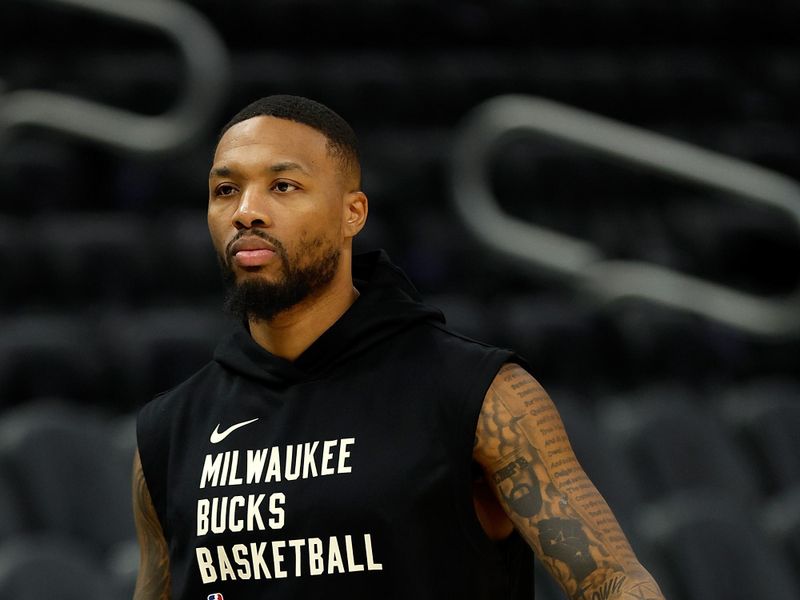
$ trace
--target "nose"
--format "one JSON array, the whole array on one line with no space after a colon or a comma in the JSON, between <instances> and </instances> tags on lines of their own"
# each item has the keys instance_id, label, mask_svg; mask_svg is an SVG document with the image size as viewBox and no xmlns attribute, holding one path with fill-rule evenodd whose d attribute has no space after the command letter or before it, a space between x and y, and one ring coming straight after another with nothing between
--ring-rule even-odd
<instances>
[{"instance_id":1,"label":"nose","mask_svg":"<svg viewBox=\"0 0 800 600\"><path fill-rule=\"evenodd\" d=\"M235 212L232 217L232 223L237 230L248 229L255 227L265 227L271 224L271 222L267 208L267 200L264 195L251 188L244 191L241 196Z\"/></svg>"}]
</instances>

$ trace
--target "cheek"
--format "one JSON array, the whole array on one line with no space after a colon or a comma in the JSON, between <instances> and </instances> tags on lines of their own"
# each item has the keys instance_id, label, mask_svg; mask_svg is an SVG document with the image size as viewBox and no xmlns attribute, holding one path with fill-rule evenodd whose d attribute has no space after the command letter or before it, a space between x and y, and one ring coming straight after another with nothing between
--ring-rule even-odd
<instances>
[{"instance_id":1,"label":"cheek","mask_svg":"<svg viewBox=\"0 0 800 600\"><path fill-rule=\"evenodd\" d=\"M208 229L211 241L216 251L221 254L223 253L224 245L224 233L222 229L213 218L211 214L209 214L208 223Z\"/></svg>"},{"instance_id":2,"label":"cheek","mask_svg":"<svg viewBox=\"0 0 800 600\"><path fill-rule=\"evenodd\" d=\"M296 240L310 246L329 246L336 243L341 236L342 229L341 214L335 214L331 211L328 211L324 214L315 213L312 218L306 220L302 223L298 223L296 230Z\"/></svg>"}]
</instances>

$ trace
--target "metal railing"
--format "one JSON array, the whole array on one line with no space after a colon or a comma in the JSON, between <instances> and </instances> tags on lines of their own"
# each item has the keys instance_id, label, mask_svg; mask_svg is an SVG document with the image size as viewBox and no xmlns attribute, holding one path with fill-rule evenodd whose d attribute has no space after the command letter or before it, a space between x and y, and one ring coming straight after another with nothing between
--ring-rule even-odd
<instances>
[{"instance_id":1,"label":"metal railing","mask_svg":"<svg viewBox=\"0 0 800 600\"><path fill-rule=\"evenodd\" d=\"M33 0L42 4L88 11L131 26L154 30L173 42L185 63L186 74L182 92L173 106L161 115L147 116L74 96L46 90L27 89L4 92L0 89L0 146L7 142L13 129L23 126L36 126L88 140L127 152L143 154L158 154L172 151L192 141L205 129L224 99L229 75L229 64L227 51L218 35L205 18L191 7L174 0Z\"/></svg>"},{"instance_id":2,"label":"metal railing","mask_svg":"<svg viewBox=\"0 0 800 600\"><path fill-rule=\"evenodd\" d=\"M540 137L594 152L636 167L728 193L742 199L781 211L796 224L800 236L800 183L772 171L664 136L542 98L510 95L494 98L473 109L457 132L452 160L451 183L456 211L474 236L488 247L506 256L547 271L571 285L589 291L594 297L609 300L625 297L637 297L701 315L749 333L771 337L795 337L800 335L800 286L781 298L765 298L644 261L608 259L594 243L514 218L503 212L490 186L489 160L502 142L519 135Z\"/></svg>"}]
</instances>

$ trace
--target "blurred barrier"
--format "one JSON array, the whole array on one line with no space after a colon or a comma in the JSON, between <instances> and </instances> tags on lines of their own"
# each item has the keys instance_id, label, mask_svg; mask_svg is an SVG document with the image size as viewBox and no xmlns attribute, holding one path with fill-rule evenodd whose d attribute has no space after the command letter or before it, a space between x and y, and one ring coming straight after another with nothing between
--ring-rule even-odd
<instances>
[{"instance_id":1,"label":"blurred barrier","mask_svg":"<svg viewBox=\"0 0 800 600\"><path fill-rule=\"evenodd\" d=\"M471 232L488 247L506 256L550 272L573 286L584 289L605 300L638 297L701 315L752 334L774 337L795 337L800 335L800 287L779 300L750 294L647 262L607 259L600 248L592 243L517 219L503 212L491 188L489 172L490 158L501 143L516 136L537 136L594 152L640 168L734 195L749 201L780 210L796 223L800 234L800 183L769 170L651 132L541 98L510 95L494 98L475 108L459 129L454 143L451 182L456 210Z\"/></svg>"},{"instance_id":2,"label":"blurred barrier","mask_svg":"<svg viewBox=\"0 0 800 600\"><path fill-rule=\"evenodd\" d=\"M0 95L0 146L4 145L12 128L25 125L41 127L82 138L128 152L146 154L169 152L188 143L201 133L223 101L229 70L227 51L219 37L205 18L191 7L173 0L33 0L40 3L88 11L132 26L152 29L163 35L175 44L186 64L186 79L182 94L173 107L163 114L151 117L73 96L45 90L18 90Z\"/></svg>"}]
</instances>

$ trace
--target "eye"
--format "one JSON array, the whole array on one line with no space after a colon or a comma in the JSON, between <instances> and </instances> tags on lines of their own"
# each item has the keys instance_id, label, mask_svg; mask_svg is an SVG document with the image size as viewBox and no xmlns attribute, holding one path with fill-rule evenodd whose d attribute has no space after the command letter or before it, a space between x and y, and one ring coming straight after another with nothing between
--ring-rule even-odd
<instances>
[{"instance_id":1,"label":"eye","mask_svg":"<svg viewBox=\"0 0 800 600\"><path fill-rule=\"evenodd\" d=\"M215 190L215 196L227 196L231 195L236 192L236 188L229 184L220 184Z\"/></svg>"},{"instance_id":2,"label":"eye","mask_svg":"<svg viewBox=\"0 0 800 600\"><path fill-rule=\"evenodd\" d=\"M272 189L277 191L281 193L286 193L298 189L298 186L294 184L287 181L278 181L273 184Z\"/></svg>"}]
</instances>

